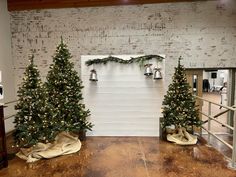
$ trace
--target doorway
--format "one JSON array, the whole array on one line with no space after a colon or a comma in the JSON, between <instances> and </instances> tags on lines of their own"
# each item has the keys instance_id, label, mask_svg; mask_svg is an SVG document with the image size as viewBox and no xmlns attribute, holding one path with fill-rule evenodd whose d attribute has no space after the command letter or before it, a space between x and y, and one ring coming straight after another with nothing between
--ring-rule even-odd
<instances>
[{"instance_id":1,"label":"doorway","mask_svg":"<svg viewBox=\"0 0 236 177\"><path fill-rule=\"evenodd\" d=\"M202 69L186 69L187 80L190 85L192 89L193 94L197 96L202 97L207 100L221 104L226 105L230 105L230 106L234 104L234 100L235 84L233 78L233 70L225 69L216 69L212 70ZM213 121L211 128L212 132L219 134L224 134L228 133L228 129L224 127ZM232 121L231 121L233 116L228 113L226 113L216 118L227 124L232 125ZM224 108L216 105L212 105L211 110L211 114L213 117L218 115L223 112L224 112ZM208 104L197 100L196 104L198 109L204 113L208 113ZM207 120L205 116L200 117L203 121ZM203 125L206 126L208 125Z\"/></svg>"},{"instance_id":2,"label":"doorway","mask_svg":"<svg viewBox=\"0 0 236 177\"><path fill-rule=\"evenodd\" d=\"M203 75L203 71L200 69L194 70L196 69L188 69L187 71L186 69L187 82L190 84L193 94L196 96L202 97L203 90L202 87ZM199 110L201 111L202 109L202 102L198 100L196 100L196 105L197 105Z\"/></svg>"}]
</instances>

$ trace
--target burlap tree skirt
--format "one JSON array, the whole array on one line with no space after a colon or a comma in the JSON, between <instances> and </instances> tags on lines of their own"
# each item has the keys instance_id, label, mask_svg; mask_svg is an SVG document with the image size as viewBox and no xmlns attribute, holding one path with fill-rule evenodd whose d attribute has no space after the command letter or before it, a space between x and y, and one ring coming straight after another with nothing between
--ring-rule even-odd
<instances>
[{"instance_id":1,"label":"burlap tree skirt","mask_svg":"<svg viewBox=\"0 0 236 177\"><path fill-rule=\"evenodd\" d=\"M65 155L69 154L74 153L80 150L81 146L81 143L77 136L75 137L65 132L61 132L63 133L58 134L53 143L49 143L45 144L43 143L39 143L32 147L28 148L22 148L17 154L18 157L27 161L28 162L34 162L39 160L43 158L49 159L50 158L56 157L61 155Z\"/></svg>"},{"instance_id":2,"label":"burlap tree skirt","mask_svg":"<svg viewBox=\"0 0 236 177\"><path fill-rule=\"evenodd\" d=\"M170 134L167 135L167 140L171 142L173 142L180 145L193 145L197 143L197 136L189 134L186 130L185 128L179 128L178 131L178 133Z\"/></svg>"}]
</instances>

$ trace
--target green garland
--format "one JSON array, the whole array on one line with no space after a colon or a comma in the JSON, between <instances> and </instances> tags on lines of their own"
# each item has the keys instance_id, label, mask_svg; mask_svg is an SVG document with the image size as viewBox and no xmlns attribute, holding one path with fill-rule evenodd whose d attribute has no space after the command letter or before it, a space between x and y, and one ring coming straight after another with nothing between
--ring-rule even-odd
<instances>
[{"instance_id":1,"label":"green garland","mask_svg":"<svg viewBox=\"0 0 236 177\"><path fill-rule=\"evenodd\" d=\"M145 61L146 61L150 60L155 59L159 61L162 61L164 58L162 56L156 55L147 55L143 56L132 58L132 56L130 60L123 60L123 59L111 56L105 57L107 58L97 59L92 59L85 62L86 65L89 66L95 64L107 64L107 62L114 62L123 64L140 63L140 65L143 65Z\"/></svg>"}]
</instances>

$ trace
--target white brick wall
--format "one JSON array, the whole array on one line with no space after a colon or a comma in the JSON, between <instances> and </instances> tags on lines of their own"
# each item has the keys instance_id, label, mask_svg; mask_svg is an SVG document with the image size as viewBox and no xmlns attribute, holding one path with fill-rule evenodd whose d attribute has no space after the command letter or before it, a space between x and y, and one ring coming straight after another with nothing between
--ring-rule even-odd
<instances>
[{"instance_id":1,"label":"white brick wall","mask_svg":"<svg viewBox=\"0 0 236 177\"><path fill-rule=\"evenodd\" d=\"M3 99L0 99L0 103L5 103L10 101L14 101L16 99L15 90L13 63L11 52L11 43L10 22L10 16L7 10L7 0L0 0L0 52L0 69L2 76L2 80L1 78L0 84L3 85L4 97ZM4 113L5 117L9 117L15 113L13 104L8 104L6 108L4 109ZM6 120L5 121L5 128L6 132L7 132L11 131L14 127L13 123L12 122L14 118L13 117Z\"/></svg>"},{"instance_id":2,"label":"white brick wall","mask_svg":"<svg viewBox=\"0 0 236 177\"><path fill-rule=\"evenodd\" d=\"M159 53L166 54L166 65L165 82L168 86L173 71L173 67L177 64L177 59L181 54L184 58L183 64L187 67L195 68L202 67L236 67L236 8L235 1L225 1L226 4L216 4L220 1L208 1L206 2L178 3L125 6L80 8L42 10L38 10L15 12L11 12L12 49L16 75L16 84L21 83L21 75L28 60L28 56L33 52L36 56L36 61L43 76L47 73L49 64L52 62L52 56L55 50L56 46L60 41L60 36L62 35L74 57L73 59L78 70L80 69L80 55L129 54L155 54Z\"/></svg>"}]
</instances>

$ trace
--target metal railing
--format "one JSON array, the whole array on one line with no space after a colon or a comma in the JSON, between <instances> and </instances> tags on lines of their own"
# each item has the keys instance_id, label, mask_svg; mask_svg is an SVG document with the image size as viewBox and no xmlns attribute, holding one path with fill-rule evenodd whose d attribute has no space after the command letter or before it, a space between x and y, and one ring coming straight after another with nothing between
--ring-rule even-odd
<instances>
[{"instance_id":1,"label":"metal railing","mask_svg":"<svg viewBox=\"0 0 236 177\"><path fill-rule=\"evenodd\" d=\"M236 156L235 158L236 154L236 110L235 106L228 106L217 103L211 101L198 96L195 96L196 98L197 99L208 103L208 113L205 113L201 111L199 111L199 113L208 118L204 123L208 123L207 128L206 128L202 126L201 128L205 130L208 134L208 138L207 139L210 144L210 137L212 136L214 137L221 142L231 149L232 149L232 159L231 157L232 167L235 168L236 168ZM214 121L222 126L226 127L227 128L233 132L233 143L232 145L227 142L218 136L213 132L211 130L211 122ZM227 124L218 119L218 117L230 111L231 111L232 111L234 116L233 115L233 119L234 125L232 126ZM212 114L212 105L217 105L217 106L225 108L226 109L219 113L214 116Z\"/></svg>"}]
</instances>

